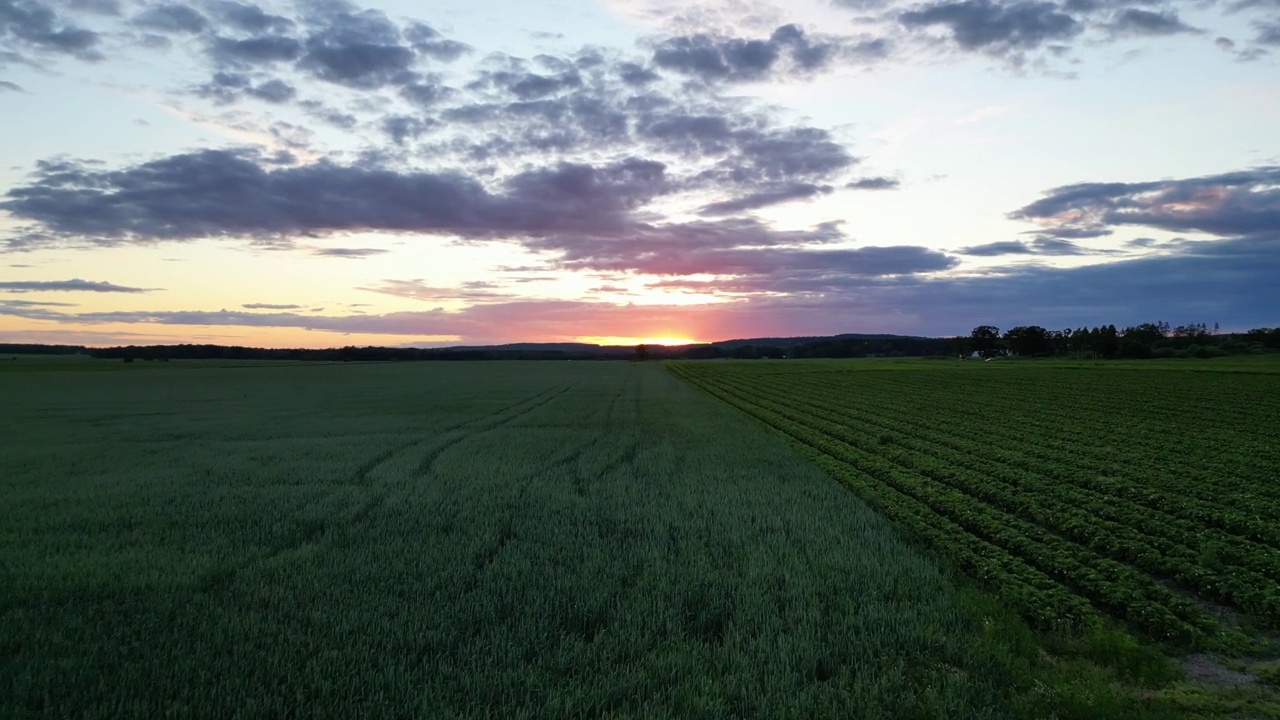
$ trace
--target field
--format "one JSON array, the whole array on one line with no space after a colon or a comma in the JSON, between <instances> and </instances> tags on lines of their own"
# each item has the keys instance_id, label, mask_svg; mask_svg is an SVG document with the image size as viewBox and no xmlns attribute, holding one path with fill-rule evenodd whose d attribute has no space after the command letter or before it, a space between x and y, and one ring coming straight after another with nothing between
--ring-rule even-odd
<instances>
[{"instance_id":1,"label":"field","mask_svg":"<svg viewBox=\"0 0 1280 720\"><path fill-rule=\"evenodd\" d=\"M899 540L887 523L749 419L694 390L654 363L507 363L204 368L172 363L143 371L11 374L0 378L6 410L0 423L0 717L818 717L1010 717L1030 686L1017 651L989 630L935 564Z\"/></svg>"},{"instance_id":2,"label":"field","mask_svg":"<svg viewBox=\"0 0 1280 720\"><path fill-rule=\"evenodd\" d=\"M1026 364L924 362L594 362L215 365L64 362L0 373L0 687L0 717L707 717L1267 717L1278 708L1267 685L1275 629L1279 376L1269 364L1200 365L1233 372ZM1244 685L1188 681L1179 658L1205 650L1258 681Z\"/></svg>"},{"instance_id":3,"label":"field","mask_svg":"<svg viewBox=\"0 0 1280 720\"><path fill-rule=\"evenodd\" d=\"M1273 655L1280 618L1280 379L1275 362L1181 363L968 363L918 362L686 363L674 367L678 374L785 435L808 456L895 522L904 534L980 582L1034 626L1051 633L1082 637L1112 625L1175 651L1209 651L1237 657Z\"/></svg>"}]
</instances>

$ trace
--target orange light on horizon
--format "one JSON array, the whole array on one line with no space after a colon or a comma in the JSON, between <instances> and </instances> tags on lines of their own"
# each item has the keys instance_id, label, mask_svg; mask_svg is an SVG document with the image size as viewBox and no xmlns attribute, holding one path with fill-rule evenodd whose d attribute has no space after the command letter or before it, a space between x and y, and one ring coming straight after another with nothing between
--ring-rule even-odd
<instances>
[{"instance_id":1,"label":"orange light on horizon","mask_svg":"<svg viewBox=\"0 0 1280 720\"><path fill-rule=\"evenodd\" d=\"M577 337L578 342L602 345L647 345L674 346L700 344L699 340L677 337L647 337L643 338L614 336Z\"/></svg>"}]
</instances>

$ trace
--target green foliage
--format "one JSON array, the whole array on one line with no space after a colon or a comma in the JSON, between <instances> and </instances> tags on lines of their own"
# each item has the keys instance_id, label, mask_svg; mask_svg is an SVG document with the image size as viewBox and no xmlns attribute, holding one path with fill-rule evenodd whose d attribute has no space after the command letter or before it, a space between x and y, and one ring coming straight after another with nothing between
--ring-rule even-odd
<instances>
[{"instance_id":1,"label":"green foliage","mask_svg":"<svg viewBox=\"0 0 1280 720\"><path fill-rule=\"evenodd\" d=\"M742 364L677 364L677 373L788 437L803 453L871 503L913 539L986 588L1034 627L1069 644L1075 656L1100 664L1137 683L1168 681L1159 646L1176 650L1208 649L1229 653L1275 651L1259 632L1280 630L1280 502L1271 491L1280 462L1280 388L1271 365L1266 373L1111 371L1064 364L1010 365L917 363L904 365L808 362L769 368Z\"/></svg>"}]
</instances>

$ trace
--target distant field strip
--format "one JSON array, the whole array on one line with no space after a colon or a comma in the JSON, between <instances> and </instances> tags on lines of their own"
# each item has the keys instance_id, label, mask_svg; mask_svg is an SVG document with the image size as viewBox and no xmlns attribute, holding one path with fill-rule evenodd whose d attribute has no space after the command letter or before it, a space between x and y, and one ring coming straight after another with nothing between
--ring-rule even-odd
<instances>
[{"instance_id":1,"label":"distant field strip","mask_svg":"<svg viewBox=\"0 0 1280 720\"><path fill-rule=\"evenodd\" d=\"M911 536L971 574L1040 627L1072 631L1096 623L1101 615L1112 615L1151 638L1197 648L1241 648L1258 630L1280 631L1280 376L1265 373L1173 372L1018 365L891 370L865 362L739 362L673 364L675 373L788 436L825 469L875 505Z\"/></svg>"}]
</instances>

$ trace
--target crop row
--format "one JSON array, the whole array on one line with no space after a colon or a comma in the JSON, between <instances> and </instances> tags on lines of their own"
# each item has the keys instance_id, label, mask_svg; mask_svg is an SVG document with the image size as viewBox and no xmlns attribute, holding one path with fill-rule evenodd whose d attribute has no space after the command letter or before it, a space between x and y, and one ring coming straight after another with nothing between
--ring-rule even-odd
<instances>
[{"instance_id":1,"label":"crop row","mask_svg":"<svg viewBox=\"0 0 1280 720\"><path fill-rule=\"evenodd\" d=\"M775 362L767 373L745 370L745 364L678 365L675 372L788 436L830 473L872 502L910 534L983 582L1039 626L1086 626L1096 617L1095 608L1123 620L1152 637L1190 646L1210 645L1227 631L1197 603L1167 583L1235 607L1258 623L1280 629L1280 531L1262 518L1270 508L1245 510L1259 459L1246 463L1244 488L1225 493L1231 482L1217 475L1211 491L1195 477L1172 483L1150 481L1148 457L1177 442L1158 431L1170 412L1119 427L1124 419L1090 423L1086 419L1104 412L1096 397L1074 403L1055 420L1054 413L999 412L999 403L987 398L978 417L960 376L935 372L812 372L813 365L792 364L782 371ZM1023 397L1045 396L1044 378L1018 377ZM1237 445L1250 448L1262 441L1256 435ZM1099 425L1123 436L1098 437ZM1224 463L1235 453L1230 448L1219 457ZM1120 458L1101 454L1118 448ZM1121 408L1136 397L1122 397Z\"/></svg>"},{"instance_id":2,"label":"crop row","mask_svg":"<svg viewBox=\"0 0 1280 720\"><path fill-rule=\"evenodd\" d=\"M993 479L1034 491L1034 495L1019 494L1019 502L1029 502L1048 497L1058 498L1096 516L1134 526L1146 534L1192 545L1197 550L1211 547L1226 563L1248 567L1280 581L1280 553L1249 539L1253 535L1269 541L1280 541L1280 530L1256 514L1179 498L1175 493L1153 491L1146 482L1127 482L1099 475L1093 468L1074 463L1072 453L1053 453L1035 449L1030 443L1011 440L1013 422L998 417L986 426L952 422L934 417L909 418L882 413L845 399L836 387L820 395L816 392L803 393L805 406L828 419L865 428L893 432L895 448L885 448L888 453L903 447L919 453L945 456L953 464L978 471ZM795 390L762 382L755 386L759 392L773 391L775 397L796 397ZM1241 534L1224 533L1222 526Z\"/></svg>"},{"instance_id":3,"label":"crop row","mask_svg":"<svg viewBox=\"0 0 1280 720\"><path fill-rule=\"evenodd\" d=\"M985 446L980 443L932 443L919 437L894 436L894 444L876 448L874 438L865 433L843 433L840 439L865 451L878 452L895 463L971 495L991 505L1028 520L1106 556L1131 563L1152 574L1173 579L1219 601L1226 602L1275 626L1280 623L1280 596L1274 581L1280 574L1280 555L1266 548L1208 529L1217 544L1213 546L1220 564L1232 558L1236 562L1209 569L1199 564L1203 555L1182 543L1198 539L1192 528L1174 526L1170 532L1149 520L1150 513L1098 496L1065 483L1042 480L1036 473L1019 471L977 459ZM847 428L847 420L831 410L828 402L807 399L805 409L814 417ZM774 394L774 401L786 397Z\"/></svg>"}]
</instances>

